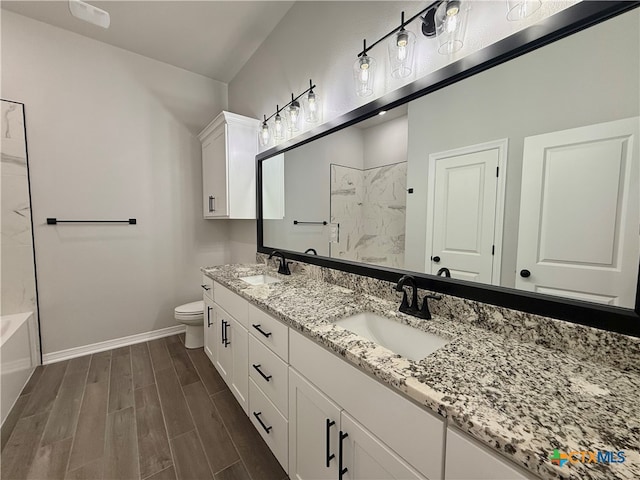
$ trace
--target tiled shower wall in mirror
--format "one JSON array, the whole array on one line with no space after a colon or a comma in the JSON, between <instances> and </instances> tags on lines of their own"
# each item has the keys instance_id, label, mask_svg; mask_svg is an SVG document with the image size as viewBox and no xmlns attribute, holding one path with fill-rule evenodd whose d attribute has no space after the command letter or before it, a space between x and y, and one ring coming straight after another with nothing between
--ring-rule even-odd
<instances>
[{"instance_id":1,"label":"tiled shower wall in mirror","mask_svg":"<svg viewBox=\"0 0 640 480\"><path fill-rule=\"evenodd\" d=\"M403 162L364 170L355 168L331 164L331 223L340 225L338 240L331 243L331 257L404 269L406 192L407 178L407 163Z\"/></svg>"}]
</instances>

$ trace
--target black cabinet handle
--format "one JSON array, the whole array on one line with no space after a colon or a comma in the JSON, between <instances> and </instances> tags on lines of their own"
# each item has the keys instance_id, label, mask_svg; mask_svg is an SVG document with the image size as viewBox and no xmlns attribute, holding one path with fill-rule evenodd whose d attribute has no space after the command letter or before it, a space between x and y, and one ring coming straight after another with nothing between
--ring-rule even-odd
<instances>
[{"instance_id":1,"label":"black cabinet handle","mask_svg":"<svg viewBox=\"0 0 640 480\"><path fill-rule=\"evenodd\" d=\"M434 263L439 263L441 259L439 256L432 256L431 258Z\"/></svg>"},{"instance_id":2,"label":"black cabinet handle","mask_svg":"<svg viewBox=\"0 0 640 480\"><path fill-rule=\"evenodd\" d=\"M209 212L214 212L215 210L215 197L213 196L209 196Z\"/></svg>"},{"instance_id":3,"label":"black cabinet handle","mask_svg":"<svg viewBox=\"0 0 640 480\"><path fill-rule=\"evenodd\" d=\"M226 322L225 321L223 318L221 321L221 342L224 346L226 340L225 339L225 330L224 326Z\"/></svg>"},{"instance_id":4,"label":"black cabinet handle","mask_svg":"<svg viewBox=\"0 0 640 480\"><path fill-rule=\"evenodd\" d=\"M261 324L252 324L253 327L257 330L263 335L268 338L269 337L273 334L270 332L266 332L260 328L261 326Z\"/></svg>"},{"instance_id":5,"label":"black cabinet handle","mask_svg":"<svg viewBox=\"0 0 640 480\"><path fill-rule=\"evenodd\" d=\"M252 364L253 367L268 383L272 377L271 375L265 375L265 373L261 371L260 366L262 365L258 364Z\"/></svg>"},{"instance_id":6,"label":"black cabinet handle","mask_svg":"<svg viewBox=\"0 0 640 480\"><path fill-rule=\"evenodd\" d=\"M520 271L520 276L524 278L527 278L531 276L531 272L529 270L525 269L524 269Z\"/></svg>"},{"instance_id":7,"label":"black cabinet handle","mask_svg":"<svg viewBox=\"0 0 640 480\"><path fill-rule=\"evenodd\" d=\"M266 426L264 422L260 419L261 412L253 412L253 414L262 427L266 432L268 434L269 434L271 429L272 429L272 426Z\"/></svg>"},{"instance_id":8,"label":"black cabinet handle","mask_svg":"<svg viewBox=\"0 0 640 480\"><path fill-rule=\"evenodd\" d=\"M208 285L204 284L200 286L206 291L209 291L211 289Z\"/></svg>"},{"instance_id":9,"label":"black cabinet handle","mask_svg":"<svg viewBox=\"0 0 640 480\"><path fill-rule=\"evenodd\" d=\"M207 326L210 327L211 327L212 323L211 324L210 317L212 308L211 306L207 306Z\"/></svg>"},{"instance_id":10,"label":"black cabinet handle","mask_svg":"<svg viewBox=\"0 0 640 480\"><path fill-rule=\"evenodd\" d=\"M224 321L223 330L224 328L224 340L223 340L225 348L231 343L228 338L228 333L227 328L229 327L230 323L231 322L228 322Z\"/></svg>"},{"instance_id":11,"label":"black cabinet handle","mask_svg":"<svg viewBox=\"0 0 640 480\"><path fill-rule=\"evenodd\" d=\"M331 419L326 419L326 467L329 468L330 466L330 462L334 457L335 459L335 454L331 453L330 452L330 428L335 425L335 421L329 420Z\"/></svg>"},{"instance_id":12,"label":"black cabinet handle","mask_svg":"<svg viewBox=\"0 0 640 480\"><path fill-rule=\"evenodd\" d=\"M347 467L343 467L343 440L348 437L348 433L341 431L339 433L339 469L338 471L339 475L337 479L342 480L344 474L347 473L348 469Z\"/></svg>"}]
</instances>

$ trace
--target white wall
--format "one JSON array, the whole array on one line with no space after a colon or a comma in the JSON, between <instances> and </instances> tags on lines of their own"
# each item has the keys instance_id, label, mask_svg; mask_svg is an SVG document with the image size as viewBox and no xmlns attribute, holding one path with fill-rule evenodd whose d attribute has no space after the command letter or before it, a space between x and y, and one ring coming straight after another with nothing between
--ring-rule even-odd
<instances>
[{"instance_id":1,"label":"white wall","mask_svg":"<svg viewBox=\"0 0 640 480\"><path fill-rule=\"evenodd\" d=\"M227 88L219 82L2 10L2 97L25 103L30 168L43 349L43 354L174 325L173 307L200 298L200 266L229 262L227 221L205 221L201 217L201 146L194 135L227 105ZM137 226L93 225L46 226L46 217L89 219L138 218Z\"/></svg>"},{"instance_id":2,"label":"white wall","mask_svg":"<svg viewBox=\"0 0 640 480\"><path fill-rule=\"evenodd\" d=\"M408 135L408 116L406 115L392 119L379 125L368 128L362 130L363 136L364 162L364 169L368 169L407 161Z\"/></svg>"},{"instance_id":3,"label":"white wall","mask_svg":"<svg viewBox=\"0 0 640 480\"><path fill-rule=\"evenodd\" d=\"M370 44L398 25L402 9L410 17L425 7L425 2L397 1L312 1L296 2L283 19L229 85L229 109L234 112L255 118L274 112L276 104L284 104L293 92L297 94L307 88L310 77L318 86L317 91L322 97L324 108L323 121L327 122L467 55L563 9L568 7L578 0L556 1L544 1L541 9L523 22L506 22L505 0L473 2L473 21L469 25L465 47L450 57L438 54L436 42L419 34L416 46L416 71L407 79L392 79L385 71L388 63L385 43L381 44L369 53L378 59L379 68L373 96L365 98L356 96L353 89L352 66L362 46L362 39L367 38ZM254 255L248 256L250 244L255 252L255 229L243 226L237 229L235 223L231 230L232 256L243 261L250 261ZM418 32L419 22L414 22L408 28Z\"/></svg>"},{"instance_id":4,"label":"white wall","mask_svg":"<svg viewBox=\"0 0 640 480\"><path fill-rule=\"evenodd\" d=\"M406 269L424 272L425 258L428 154L508 137L509 142L501 285L514 287L524 137L639 115L640 109L640 57L638 35L640 28L640 12L634 10L448 87L409 103L409 144L408 187L414 187L414 194L407 196L407 219Z\"/></svg>"}]
</instances>

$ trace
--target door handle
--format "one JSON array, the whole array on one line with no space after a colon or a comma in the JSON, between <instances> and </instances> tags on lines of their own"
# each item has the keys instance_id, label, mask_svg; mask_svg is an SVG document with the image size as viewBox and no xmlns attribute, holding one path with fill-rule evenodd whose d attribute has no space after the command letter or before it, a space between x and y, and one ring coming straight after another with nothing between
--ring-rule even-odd
<instances>
[{"instance_id":1,"label":"door handle","mask_svg":"<svg viewBox=\"0 0 640 480\"><path fill-rule=\"evenodd\" d=\"M253 414L262 427L266 432L268 435L273 427L272 426L268 426L264 423L260 417L261 413L262 412L253 412Z\"/></svg>"},{"instance_id":2,"label":"door handle","mask_svg":"<svg viewBox=\"0 0 640 480\"><path fill-rule=\"evenodd\" d=\"M252 324L253 328L254 328L260 332L263 335L268 338L269 337L270 337L272 333L270 332L266 332L260 328L261 326L261 324Z\"/></svg>"},{"instance_id":3,"label":"door handle","mask_svg":"<svg viewBox=\"0 0 640 480\"><path fill-rule=\"evenodd\" d=\"M441 259L439 256L432 256L431 259L434 263L439 263Z\"/></svg>"},{"instance_id":4,"label":"door handle","mask_svg":"<svg viewBox=\"0 0 640 480\"><path fill-rule=\"evenodd\" d=\"M348 433L341 431L339 433L339 468L338 472L339 474L338 479L341 480L343 479L343 476L348 470L347 466L343 468L343 443L344 439L348 437Z\"/></svg>"},{"instance_id":5,"label":"door handle","mask_svg":"<svg viewBox=\"0 0 640 480\"><path fill-rule=\"evenodd\" d=\"M271 375L267 375L260 369L261 365L259 364L252 364L253 367L268 383L272 377Z\"/></svg>"},{"instance_id":6,"label":"door handle","mask_svg":"<svg viewBox=\"0 0 640 480\"><path fill-rule=\"evenodd\" d=\"M227 328L229 327L230 323L225 321L223 326L224 332L224 343L225 349L231 343L228 339L228 332Z\"/></svg>"},{"instance_id":7,"label":"door handle","mask_svg":"<svg viewBox=\"0 0 640 480\"><path fill-rule=\"evenodd\" d=\"M529 270L525 269L524 269L520 271L520 276L524 278L527 278L531 276L531 272Z\"/></svg>"},{"instance_id":8,"label":"door handle","mask_svg":"<svg viewBox=\"0 0 640 480\"><path fill-rule=\"evenodd\" d=\"M215 212L215 197L210 195L209 198L209 212Z\"/></svg>"},{"instance_id":9,"label":"door handle","mask_svg":"<svg viewBox=\"0 0 640 480\"><path fill-rule=\"evenodd\" d=\"M211 306L207 306L207 326L210 327L211 327L212 324L210 320L210 315L212 308Z\"/></svg>"},{"instance_id":10,"label":"door handle","mask_svg":"<svg viewBox=\"0 0 640 480\"><path fill-rule=\"evenodd\" d=\"M330 428L335 425L335 421L329 420L331 419L326 419L326 467L329 468L330 466L330 462L334 457L335 459L335 454L331 453L330 452Z\"/></svg>"}]
</instances>

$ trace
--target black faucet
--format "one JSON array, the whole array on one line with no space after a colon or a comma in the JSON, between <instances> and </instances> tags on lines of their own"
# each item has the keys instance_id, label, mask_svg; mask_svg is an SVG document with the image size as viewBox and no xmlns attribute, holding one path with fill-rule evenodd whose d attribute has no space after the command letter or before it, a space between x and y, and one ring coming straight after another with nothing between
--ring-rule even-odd
<instances>
[{"instance_id":1,"label":"black faucet","mask_svg":"<svg viewBox=\"0 0 640 480\"><path fill-rule=\"evenodd\" d=\"M291 275L290 271L289 266L292 262L287 262L285 257L284 254L276 250L275 250L273 251L272 251L268 258L269 259L270 259L274 256L278 256L282 258L281 259L279 263L278 273L280 274L287 275Z\"/></svg>"},{"instance_id":2,"label":"black faucet","mask_svg":"<svg viewBox=\"0 0 640 480\"><path fill-rule=\"evenodd\" d=\"M437 276L441 276L444 274L445 277L450 278L451 276L449 269L445 267L443 267L439 269L437 273Z\"/></svg>"},{"instance_id":3,"label":"black faucet","mask_svg":"<svg viewBox=\"0 0 640 480\"><path fill-rule=\"evenodd\" d=\"M312 253L312 254L317 256L318 255L316 250L313 248L309 248L303 253L307 254L308 253Z\"/></svg>"},{"instance_id":4,"label":"black faucet","mask_svg":"<svg viewBox=\"0 0 640 480\"><path fill-rule=\"evenodd\" d=\"M399 310L402 314L403 313L427 320L432 318L429 310L428 303L428 298L439 300L443 297L436 295L428 294L424 296L423 301L422 308L418 309L418 304L417 287L415 278L409 275L404 275L399 280L396 286L396 291L403 291L403 298ZM405 283L412 287L412 300L409 304L406 291L404 289Z\"/></svg>"}]
</instances>

